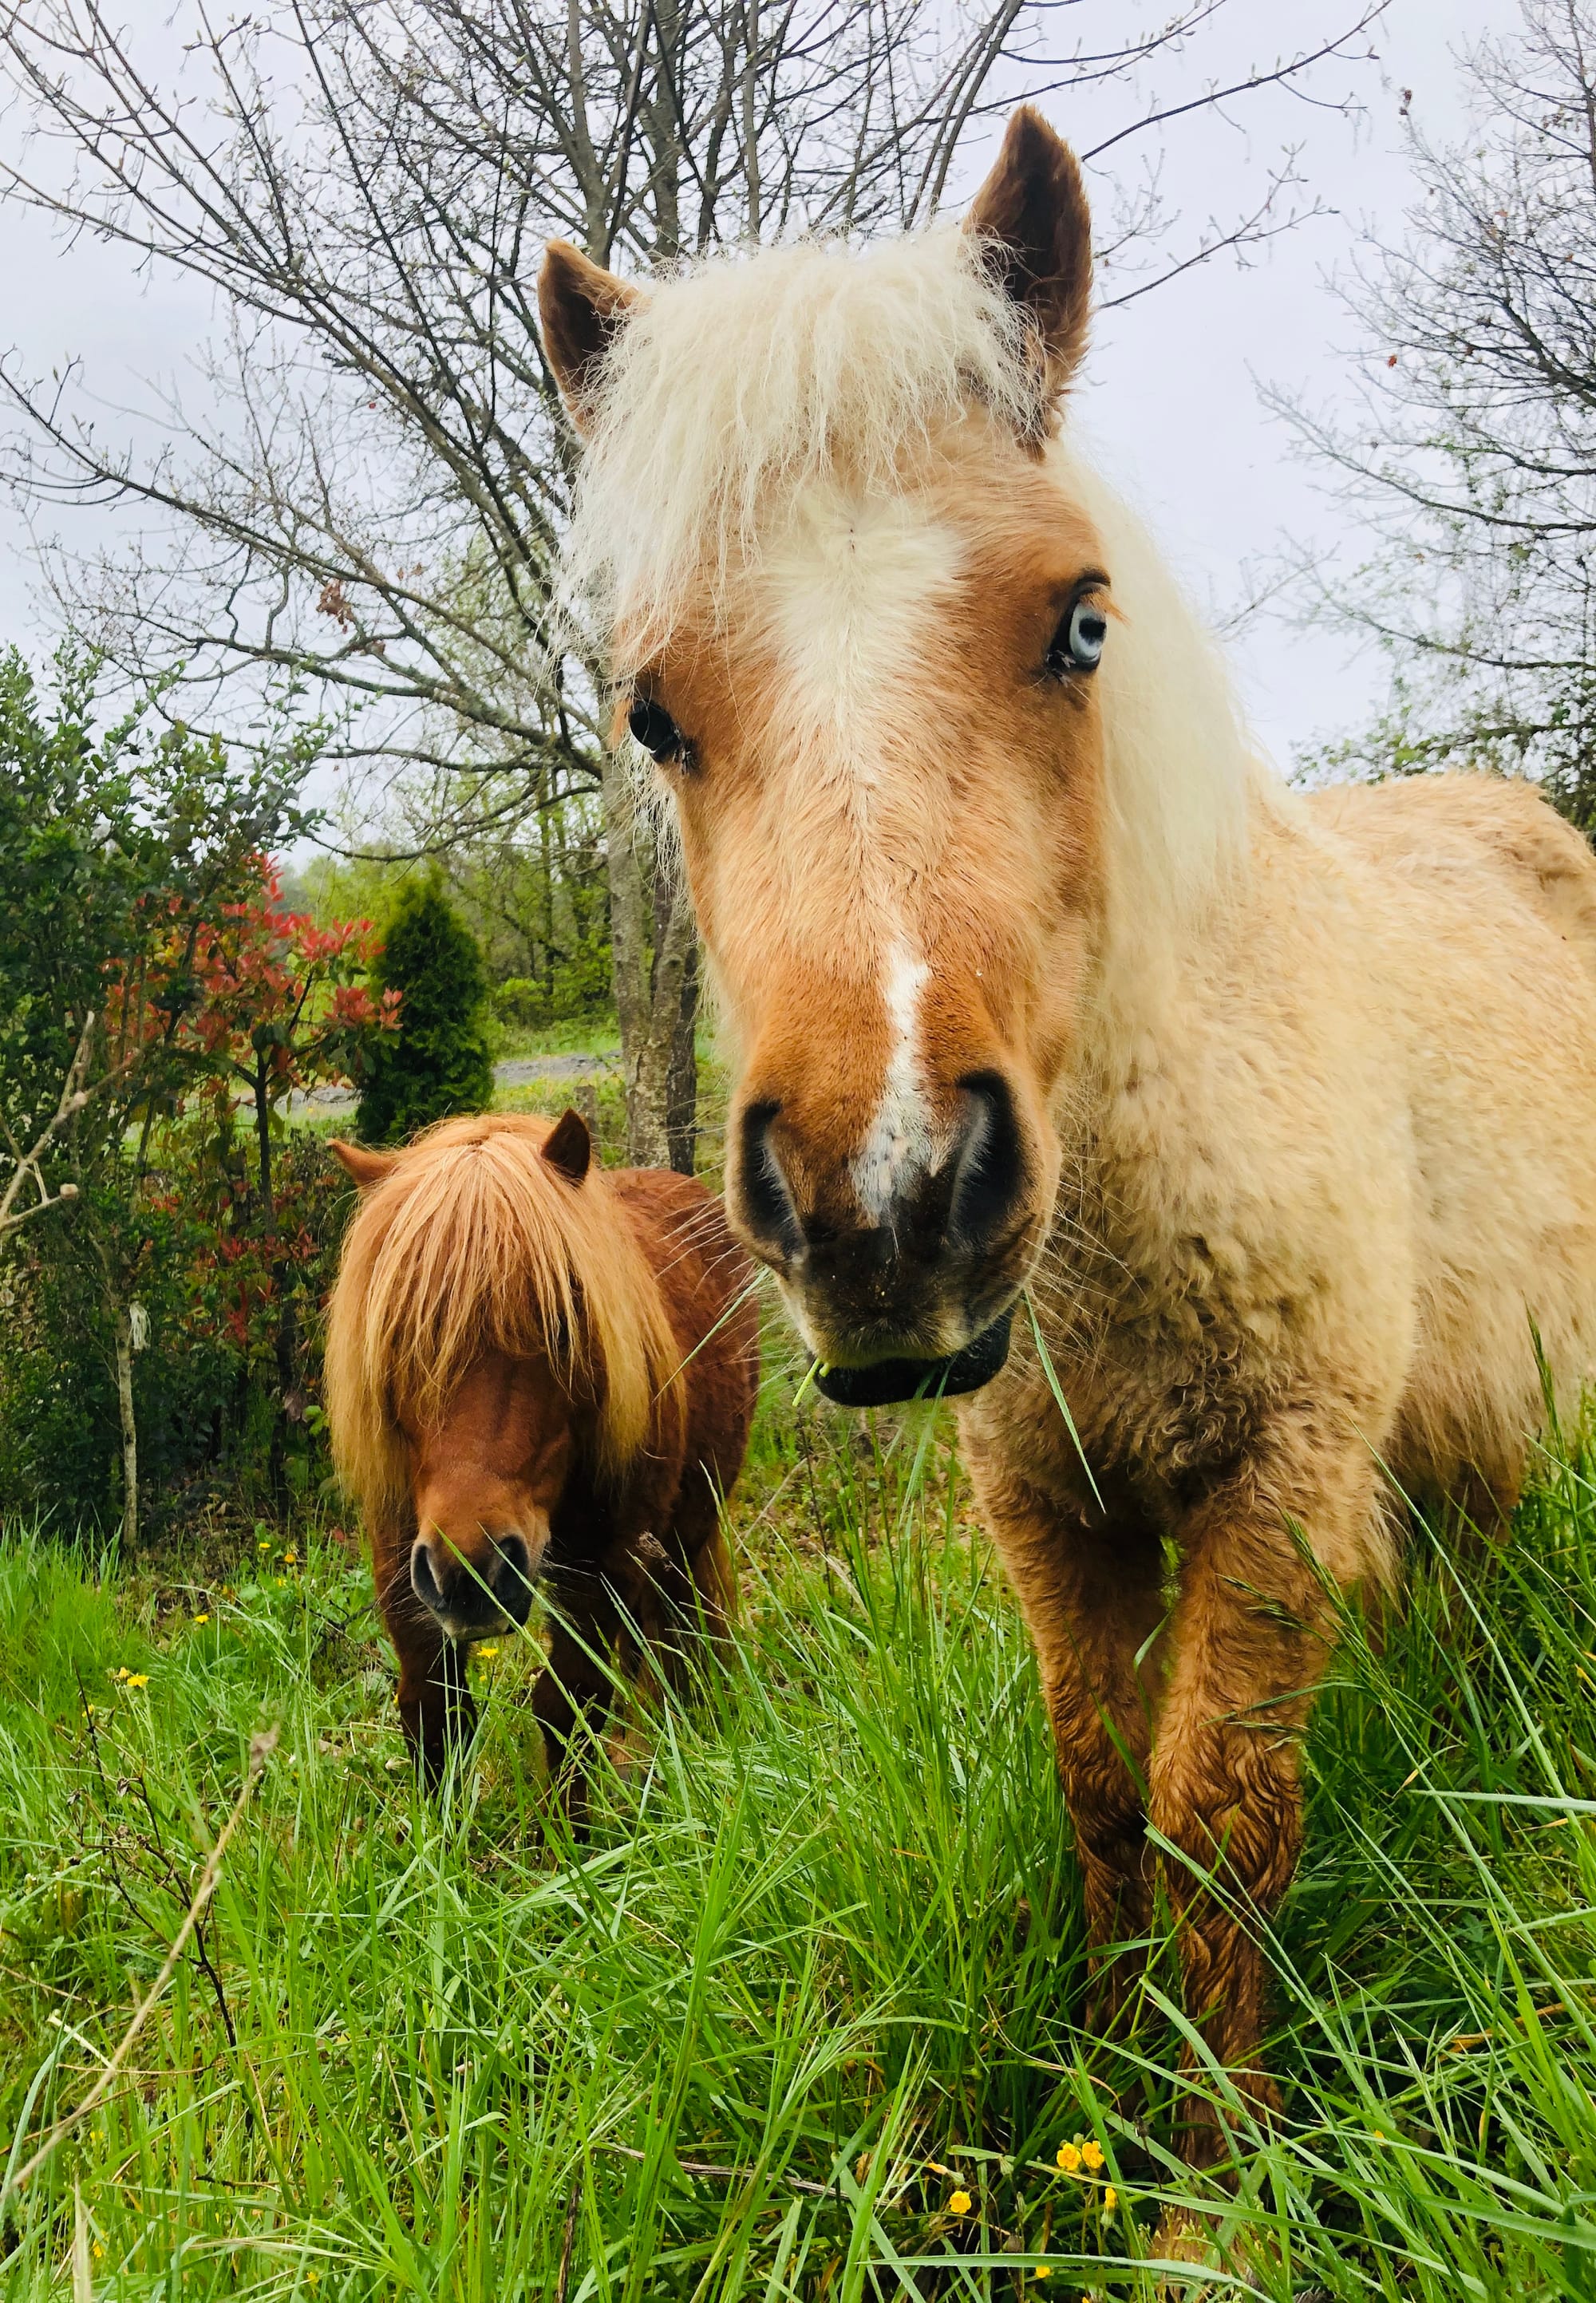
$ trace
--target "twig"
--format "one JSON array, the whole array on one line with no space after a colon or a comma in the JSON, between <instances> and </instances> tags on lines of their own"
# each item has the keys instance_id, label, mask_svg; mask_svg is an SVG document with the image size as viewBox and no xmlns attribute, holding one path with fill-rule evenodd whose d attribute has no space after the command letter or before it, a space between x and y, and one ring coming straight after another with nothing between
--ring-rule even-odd
<instances>
[{"instance_id":1,"label":"twig","mask_svg":"<svg viewBox=\"0 0 1596 2303\"><path fill-rule=\"evenodd\" d=\"M24 1152L11 1135L9 1126L4 1130L13 1159L13 1171L0 1199L0 1238L49 1208L79 1196L76 1184L61 1185L53 1198L38 1164L60 1128L88 1102L90 1094L82 1083L90 1059L93 1030L97 1017L89 1010L70 1065L55 1111L29 1151ZM15 1213L15 1202L25 1181L31 1174L37 1185L40 1197L35 1205Z\"/></svg>"},{"instance_id":2,"label":"twig","mask_svg":"<svg viewBox=\"0 0 1596 2303\"><path fill-rule=\"evenodd\" d=\"M225 1850L244 1813L279 1736L275 1726L251 1740L247 1774L241 1793L207 1859L187 1913L150 1989L139 2006L118 2046L85 2098L52 2127L38 2147L19 2171L0 2186L0 2214L46 2163L68 2134L93 2113L109 2091L144 2026L175 1971L187 1944L217 1885Z\"/></svg>"},{"instance_id":3,"label":"twig","mask_svg":"<svg viewBox=\"0 0 1596 2303\"><path fill-rule=\"evenodd\" d=\"M679 2157L675 2163L684 2173L706 2179L730 2182L740 2180L747 2171ZM803 2195L821 2198L836 2198L839 2195L834 2185L820 2183L784 2172L777 2180ZM647 2155L642 2149L607 2140L598 2147L638 2162L645 2160Z\"/></svg>"}]
</instances>

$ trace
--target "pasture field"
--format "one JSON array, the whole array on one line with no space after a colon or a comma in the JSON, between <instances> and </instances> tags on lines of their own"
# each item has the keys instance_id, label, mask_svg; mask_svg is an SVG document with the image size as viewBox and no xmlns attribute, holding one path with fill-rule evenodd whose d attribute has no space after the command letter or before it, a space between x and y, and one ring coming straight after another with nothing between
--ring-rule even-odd
<instances>
[{"instance_id":1,"label":"pasture field","mask_svg":"<svg viewBox=\"0 0 1596 2303\"><path fill-rule=\"evenodd\" d=\"M688 1708L634 1704L586 1847L545 1821L528 1693L536 1641L506 1640L473 1666L486 1716L475 1768L439 1806L412 1787L360 1558L332 1525L200 1537L130 1568L13 1529L0 1546L0 2151L12 2170L90 2087L156 1973L262 1729L280 1736L227 1852L215 1903L106 2101L5 2210L0 2266L6 2298L408 2299L467 2303L1154 2294L1157 2209L1189 2189L1170 2150L1178 2021L1169 1942L1159 1943L1136 2030L1113 2047L1083 2037L1080 1899L1024 1629L974 1526L946 1425L926 1414L862 1427L777 1383L735 1511L746 1592L741 1661ZM1311 1736L1308 1851L1273 1946L1288 2120L1272 2138L1246 2135L1228 2229L1268 2296L1552 2299L1596 2291L1596 1467L1575 1443L1548 1455L1509 1550L1457 1573L1421 1534L1410 1603L1377 1651L1353 1624Z\"/></svg>"}]
</instances>

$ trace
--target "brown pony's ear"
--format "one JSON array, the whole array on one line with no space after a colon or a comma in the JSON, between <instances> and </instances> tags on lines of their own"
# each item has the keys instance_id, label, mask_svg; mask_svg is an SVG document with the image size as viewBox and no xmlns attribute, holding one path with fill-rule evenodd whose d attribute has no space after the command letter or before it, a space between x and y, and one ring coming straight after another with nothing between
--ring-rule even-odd
<instances>
[{"instance_id":1,"label":"brown pony's ear","mask_svg":"<svg viewBox=\"0 0 1596 2303\"><path fill-rule=\"evenodd\" d=\"M328 1147L362 1193L370 1190L385 1179L398 1163L399 1153L375 1151L339 1139L331 1139Z\"/></svg>"},{"instance_id":2,"label":"brown pony's ear","mask_svg":"<svg viewBox=\"0 0 1596 2303\"><path fill-rule=\"evenodd\" d=\"M1076 156L1036 110L1026 105L1011 114L996 163L976 195L964 229L984 242L996 274L1009 296L1034 316L1045 353L1050 398L1063 391L1084 351L1088 325L1093 271L1089 208Z\"/></svg>"},{"instance_id":3,"label":"brown pony's ear","mask_svg":"<svg viewBox=\"0 0 1596 2303\"><path fill-rule=\"evenodd\" d=\"M596 383L603 359L629 315L646 300L641 291L593 263L569 242L558 239L548 242L537 287L545 351L577 428L586 431L591 423Z\"/></svg>"},{"instance_id":4,"label":"brown pony's ear","mask_svg":"<svg viewBox=\"0 0 1596 2303\"><path fill-rule=\"evenodd\" d=\"M592 1157L592 1143L587 1125L578 1112L568 1107L541 1146L541 1155L547 1163L574 1185L581 1185L588 1171Z\"/></svg>"}]
</instances>

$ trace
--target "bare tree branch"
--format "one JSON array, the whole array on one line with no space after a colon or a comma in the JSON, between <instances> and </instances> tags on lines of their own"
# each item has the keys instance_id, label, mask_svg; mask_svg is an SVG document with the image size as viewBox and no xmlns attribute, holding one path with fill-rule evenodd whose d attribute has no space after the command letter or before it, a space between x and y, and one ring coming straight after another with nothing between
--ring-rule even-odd
<instances>
[{"instance_id":1,"label":"bare tree branch","mask_svg":"<svg viewBox=\"0 0 1596 2303\"><path fill-rule=\"evenodd\" d=\"M1401 245L1371 245L1347 296L1364 338L1361 395L1353 418L1332 422L1277 392L1269 397L1293 425L1302 447L1372 530L1373 555L1356 570L1328 569L1305 554L1295 569L1299 613L1382 645L1395 667L1395 706L1372 728L1318 763L1351 771L1490 762L1539 776L1575 820L1596 829L1596 13L1590 0L1524 0L1516 38L1479 43L1464 62L1473 118L1464 142L1438 149L1408 121L1412 160L1423 190Z\"/></svg>"},{"instance_id":2,"label":"bare tree branch","mask_svg":"<svg viewBox=\"0 0 1596 2303\"><path fill-rule=\"evenodd\" d=\"M63 1181L52 1194L41 1164L64 1125L88 1104L92 1095L129 1067L125 1064L87 1088L84 1084L89 1065L97 1018L92 1012L87 1017L55 1111L30 1147L24 1149L0 1112L0 1129L12 1160L12 1172L0 1196L0 1241L4 1241L32 1219L79 1197L77 1184ZM30 1181L38 1194L34 1203L20 1208L16 1202Z\"/></svg>"}]
</instances>

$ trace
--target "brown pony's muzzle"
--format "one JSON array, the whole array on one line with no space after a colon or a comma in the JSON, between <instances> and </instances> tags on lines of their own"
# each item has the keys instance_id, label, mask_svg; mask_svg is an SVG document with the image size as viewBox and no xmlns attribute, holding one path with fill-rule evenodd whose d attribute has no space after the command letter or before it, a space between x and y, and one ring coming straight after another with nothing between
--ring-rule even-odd
<instances>
[{"instance_id":1,"label":"brown pony's muzzle","mask_svg":"<svg viewBox=\"0 0 1596 2303\"><path fill-rule=\"evenodd\" d=\"M1002 1072L984 1069L958 1078L928 1157L908 1160L875 1207L863 1205L857 1159L825 1159L820 1128L805 1125L802 1109L770 1094L749 1097L734 1121L728 1198L734 1221L749 1246L776 1271L804 1334L823 1363L817 1388L849 1405L969 1390L991 1379L1005 1362L1012 1304L1028 1268L1041 1223L1041 1161L1022 1122L1015 1092Z\"/></svg>"},{"instance_id":2,"label":"brown pony's muzzle","mask_svg":"<svg viewBox=\"0 0 1596 2303\"><path fill-rule=\"evenodd\" d=\"M415 1595L451 1640L468 1642L528 1622L536 1565L526 1539L517 1531L504 1531L486 1540L479 1534L468 1549L435 1525L416 1538L410 1552L410 1581Z\"/></svg>"}]
</instances>

